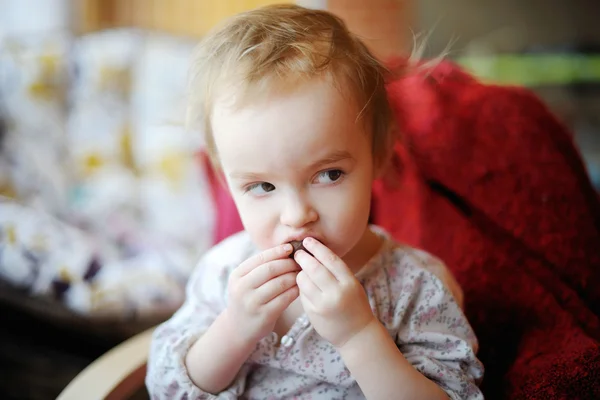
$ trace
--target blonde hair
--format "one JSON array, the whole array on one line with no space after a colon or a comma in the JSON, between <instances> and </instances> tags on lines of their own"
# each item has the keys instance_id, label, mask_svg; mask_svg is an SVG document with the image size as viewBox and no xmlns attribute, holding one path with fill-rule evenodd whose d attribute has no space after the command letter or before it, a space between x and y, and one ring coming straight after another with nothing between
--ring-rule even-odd
<instances>
[{"instance_id":1,"label":"blonde hair","mask_svg":"<svg viewBox=\"0 0 600 400\"><path fill-rule=\"evenodd\" d=\"M201 41L194 54L189 82L189 98L187 118L188 127L195 125L204 132L207 151L214 166L219 167L210 118L215 101L224 87L233 87L236 91L236 102L245 101L249 96L275 90L282 90L323 75L331 77L336 86L354 97L360 111L356 120L366 118L367 129L372 135L372 151L377 162L386 163L394 141L392 125L393 119L385 88L386 79L390 72L372 55L363 42L350 32L342 20L329 12L304 8L296 5L275 5L260 8L240 14L228 20L221 26L211 32Z\"/></svg>"}]
</instances>

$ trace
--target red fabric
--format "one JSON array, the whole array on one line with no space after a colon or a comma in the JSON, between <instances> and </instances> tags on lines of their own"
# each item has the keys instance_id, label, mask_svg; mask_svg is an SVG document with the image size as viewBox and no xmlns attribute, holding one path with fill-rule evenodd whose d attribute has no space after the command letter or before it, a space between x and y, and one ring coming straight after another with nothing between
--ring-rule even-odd
<instances>
[{"instance_id":1,"label":"red fabric","mask_svg":"<svg viewBox=\"0 0 600 400\"><path fill-rule=\"evenodd\" d=\"M600 399L600 233L600 205L569 135L535 96L526 90L482 85L449 63L443 63L430 77L414 76L389 85L390 98L405 136L404 145L396 146L402 168L398 172L399 188L391 189L379 180L374 187L373 222L387 228L398 239L427 250L443 259L455 273L465 292L466 312L480 340L480 357L487 368L483 388L487 398L528 399Z\"/></svg>"},{"instance_id":2,"label":"red fabric","mask_svg":"<svg viewBox=\"0 0 600 400\"><path fill-rule=\"evenodd\" d=\"M600 206L570 136L535 96L523 89L482 85L450 63L441 63L431 75L409 77L389 84L389 95L404 136L404 142L395 147L400 161L393 188L381 181L374 183L372 221L390 231L396 238L428 251L443 259L455 273L465 292L466 312L480 340L480 357L486 367L483 389L487 399L600 399ZM223 187L217 187L220 220L217 241L242 228L232 201Z\"/></svg>"}]
</instances>

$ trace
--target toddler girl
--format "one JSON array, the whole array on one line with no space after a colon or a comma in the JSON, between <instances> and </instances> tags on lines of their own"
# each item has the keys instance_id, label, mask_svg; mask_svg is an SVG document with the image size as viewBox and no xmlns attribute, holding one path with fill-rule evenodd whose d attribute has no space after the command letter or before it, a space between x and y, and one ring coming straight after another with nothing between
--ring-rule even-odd
<instances>
[{"instance_id":1,"label":"toddler girl","mask_svg":"<svg viewBox=\"0 0 600 400\"><path fill-rule=\"evenodd\" d=\"M190 83L190 120L201 125L213 164L225 179L246 230L221 242L203 257L189 281L185 305L154 332L146 382L152 398L203 399L482 399L477 385L484 371L476 356L477 340L450 288L456 284L442 262L425 253L393 241L385 231L368 224L372 182L384 172L395 140L391 113L384 85L386 71L344 24L330 13L293 6L270 6L236 16L202 40L194 60ZM304 248L293 253L293 241L301 241Z\"/></svg>"}]
</instances>

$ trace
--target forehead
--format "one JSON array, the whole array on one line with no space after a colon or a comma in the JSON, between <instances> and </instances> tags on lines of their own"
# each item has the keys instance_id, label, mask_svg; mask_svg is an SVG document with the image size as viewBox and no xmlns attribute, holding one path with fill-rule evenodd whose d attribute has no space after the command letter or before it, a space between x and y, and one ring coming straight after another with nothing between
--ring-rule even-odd
<instances>
[{"instance_id":1,"label":"forehead","mask_svg":"<svg viewBox=\"0 0 600 400\"><path fill-rule=\"evenodd\" d=\"M360 111L352 98L340 91L328 81L319 79L308 82L289 92L264 96L254 100L250 99L240 106L236 104L234 91L230 91L227 96L222 96L215 104L212 117L212 129L220 163L225 172L229 169L272 169L301 168L303 164L336 151L345 151L352 154L370 143L363 124L358 118Z\"/></svg>"}]
</instances>

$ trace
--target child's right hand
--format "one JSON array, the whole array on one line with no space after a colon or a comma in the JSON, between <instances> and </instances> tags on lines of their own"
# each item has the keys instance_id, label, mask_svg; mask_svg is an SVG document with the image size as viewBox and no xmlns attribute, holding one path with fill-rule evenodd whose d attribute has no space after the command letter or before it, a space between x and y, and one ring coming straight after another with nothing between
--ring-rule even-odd
<instances>
[{"instance_id":1,"label":"child's right hand","mask_svg":"<svg viewBox=\"0 0 600 400\"><path fill-rule=\"evenodd\" d=\"M232 272L229 279L228 290L229 302L225 313L228 319L234 323L239 333L244 335L245 339L256 342L269 334L273 331L276 321L286 308L300 295L296 282L296 277L300 269L297 263L289 257L294 248L289 244L284 244L264 251L248 259Z\"/></svg>"}]
</instances>

